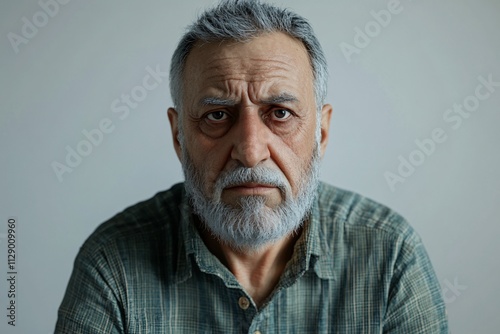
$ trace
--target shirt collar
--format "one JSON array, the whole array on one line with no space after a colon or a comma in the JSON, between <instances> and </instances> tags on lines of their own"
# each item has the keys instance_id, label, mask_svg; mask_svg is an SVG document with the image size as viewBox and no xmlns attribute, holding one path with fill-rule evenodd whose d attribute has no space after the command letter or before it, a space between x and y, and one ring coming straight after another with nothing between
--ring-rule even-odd
<instances>
[{"instance_id":1,"label":"shirt collar","mask_svg":"<svg viewBox=\"0 0 500 334\"><path fill-rule=\"evenodd\" d=\"M307 221L304 226L302 234L295 246L293 258L291 260L289 266L293 268L291 277L297 277L307 270L313 270L320 279L334 279L334 264L332 260L332 248L329 242L327 234L325 230L331 230L332 227L327 225L333 223L326 217L321 217L320 197L324 190L322 182L320 182L318 188L315 200Z\"/></svg>"},{"instance_id":2,"label":"shirt collar","mask_svg":"<svg viewBox=\"0 0 500 334\"><path fill-rule=\"evenodd\" d=\"M181 202L179 206L181 219L179 228L180 232L180 240L179 244L182 245L178 255L177 268L177 272L175 278L175 283L181 283L189 279L192 275L192 267L194 261L200 271L221 277L228 288L238 288L240 285L230 271L226 267L222 265L218 258L210 252L204 243L195 225L195 217L191 206L190 201L185 189L183 189Z\"/></svg>"},{"instance_id":3,"label":"shirt collar","mask_svg":"<svg viewBox=\"0 0 500 334\"><path fill-rule=\"evenodd\" d=\"M179 205L180 219L178 232L179 248L177 262L177 268L175 278L175 283L182 283L191 277L192 273L191 263L188 256L193 253L195 248L194 246L195 240L193 231L190 230L192 225L191 223L193 219L189 202L189 200L184 187L181 194L181 201Z\"/></svg>"},{"instance_id":4,"label":"shirt collar","mask_svg":"<svg viewBox=\"0 0 500 334\"><path fill-rule=\"evenodd\" d=\"M310 218L308 237L308 254L314 259L311 263L310 268L312 267L317 276L322 279L335 279L334 271L333 252L332 237L331 233L326 233L332 230L332 226L328 226L334 222L328 217L321 217L319 203L320 203L319 198L321 195L321 190L322 186L320 183L316 200Z\"/></svg>"}]
</instances>

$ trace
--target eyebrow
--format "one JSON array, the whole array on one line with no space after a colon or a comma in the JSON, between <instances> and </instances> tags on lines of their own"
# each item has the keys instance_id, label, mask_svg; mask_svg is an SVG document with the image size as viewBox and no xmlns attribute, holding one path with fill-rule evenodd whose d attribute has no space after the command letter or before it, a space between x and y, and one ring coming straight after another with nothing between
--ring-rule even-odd
<instances>
[{"instance_id":1,"label":"eyebrow","mask_svg":"<svg viewBox=\"0 0 500 334\"><path fill-rule=\"evenodd\" d=\"M280 94L275 96L271 96L270 98L260 101L261 103L266 104L272 104L291 103L295 103L299 101L296 97L291 94L287 93L282 93Z\"/></svg>"},{"instance_id":2,"label":"eyebrow","mask_svg":"<svg viewBox=\"0 0 500 334\"><path fill-rule=\"evenodd\" d=\"M208 96L210 97L205 97L200 100L199 105L204 107L209 106L233 106L238 104L237 100ZM294 95L287 93L282 93L259 101L260 104L274 104L291 103L295 103L299 101Z\"/></svg>"},{"instance_id":3,"label":"eyebrow","mask_svg":"<svg viewBox=\"0 0 500 334\"><path fill-rule=\"evenodd\" d=\"M200 100L199 105L204 107L207 106L233 106L237 104L236 100L222 98L214 97L205 97Z\"/></svg>"}]
</instances>

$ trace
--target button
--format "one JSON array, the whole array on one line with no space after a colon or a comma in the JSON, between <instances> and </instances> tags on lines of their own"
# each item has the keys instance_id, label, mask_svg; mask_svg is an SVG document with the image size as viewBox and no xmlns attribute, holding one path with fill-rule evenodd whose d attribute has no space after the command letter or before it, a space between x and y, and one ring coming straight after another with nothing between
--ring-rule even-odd
<instances>
[{"instance_id":1,"label":"button","mask_svg":"<svg viewBox=\"0 0 500 334\"><path fill-rule=\"evenodd\" d=\"M243 296L239 298L238 303L241 309L246 310L250 305L250 301L245 297Z\"/></svg>"},{"instance_id":2,"label":"button","mask_svg":"<svg viewBox=\"0 0 500 334\"><path fill-rule=\"evenodd\" d=\"M257 330L257 331L254 332L254 334L261 334L261 332Z\"/></svg>"}]
</instances>

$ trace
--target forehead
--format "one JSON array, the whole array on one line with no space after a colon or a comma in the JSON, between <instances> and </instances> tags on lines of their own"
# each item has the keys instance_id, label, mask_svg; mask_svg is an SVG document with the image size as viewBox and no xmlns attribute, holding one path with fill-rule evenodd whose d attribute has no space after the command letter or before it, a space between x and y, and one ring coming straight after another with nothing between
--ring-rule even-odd
<instances>
[{"instance_id":1,"label":"forehead","mask_svg":"<svg viewBox=\"0 0 500 334\"><path fill-rule=\"evenodd\" d=\"M255 91L264 90L295 90L298 94L297 90L312 89L313 75L308 53L302 42L283 33L275 32L259 36L245 42L230 41L224 42L196 43L187 60L184 75L184 91L209 89L216 90L221 90L230 95L239 93L234 91L235 87L244 83ZM273 93L281 93L277 91Z\"/></svg>"}]
</instances>

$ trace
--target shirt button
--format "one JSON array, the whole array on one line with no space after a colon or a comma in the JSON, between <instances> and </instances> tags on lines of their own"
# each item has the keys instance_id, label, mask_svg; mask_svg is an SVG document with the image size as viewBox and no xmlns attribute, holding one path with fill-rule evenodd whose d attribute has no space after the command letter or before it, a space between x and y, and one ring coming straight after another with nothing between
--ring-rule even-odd
<instances>
[{"instance_id":1,"label":"shirt button","mask_svg":"<svg viewBox=\"0 0 500 334\"><path fill-rule=\"evenodd\" d=\"M246 310L250 306L250 302L249 302L248 298L242 296L242 297L239 298L238 303L241 309Z\"/></svg>"},{"instance_id":2,"label":"shirt button","mask_svg":"<svg viewBox=\"0 0 500 334\"><path fill-rule=\"evenodd\" d=\"M255 331L254 334L261 334L261 332L259 331Z\"/></svg>"}]
</instances>

